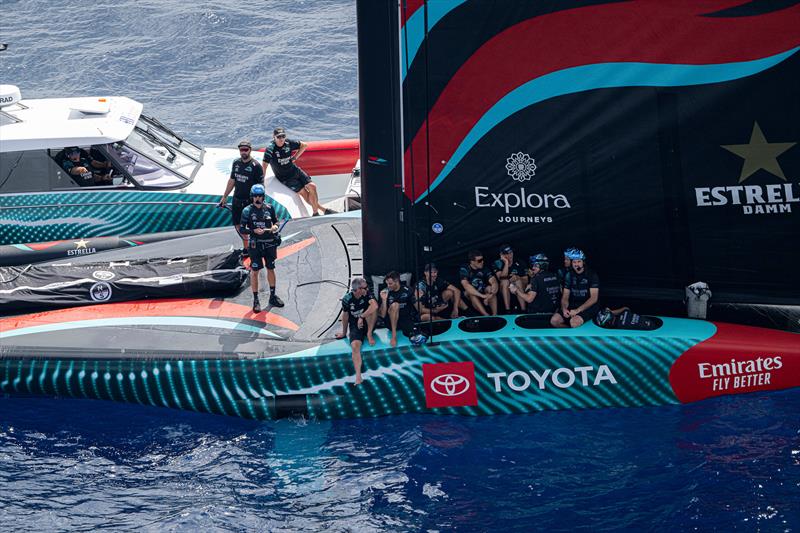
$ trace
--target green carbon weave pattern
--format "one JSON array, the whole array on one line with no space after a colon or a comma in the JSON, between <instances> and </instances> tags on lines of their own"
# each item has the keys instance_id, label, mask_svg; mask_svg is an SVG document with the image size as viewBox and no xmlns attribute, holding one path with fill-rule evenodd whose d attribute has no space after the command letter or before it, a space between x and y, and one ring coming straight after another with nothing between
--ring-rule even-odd
<instances>
[{"instance_id":1,"label":"green carbon weave pattern","mask_svg":"<svg viewBox=\"0 0 800 533\"><path fill-rule=\"evenodd\" d=\"M231 215L229 211L215 208L220 196L201 194L189 194L169 192L129 191L80 191L76 192L8 195L0 196L0 245L42 242L104 236L131 235L231 226ZM284 206L270 199L275 207L277 216L281 219L292 218Z\"/></svg>"},{"instance_id":2,"label":"green carbon weave pattern","mask_svg":"<svg viewBox=\"0 0 800 533\"><path fill-rule=\"evenodd\" d=\"M254 419L273 419L276 415L275 396L300 395L306 398L309 416L321 419L369 417L414 412L480 415L533 412L542 410L637 406L679 403L669 384L668 373L673 362L700 339L633 336L629 337L578 337L494 338L443 343L437 346L375 350L364 354L365 382L354 388L351 354L289 356L255 359L205 360L165 360L103 359L95 360L6 358L0 362L0 392L110 400L228 415ZM479 405L472 407L426 409L422 363L474 361ZM591 365L595 370L585 387L578 378L570 388L557 388L550 380L542 391L533 379L527 391L512 391L503 380L503 390L498 393L486 373L571 368ZM608 365L617 383L604 381L593 387L592 383L599 365Z\"/></svg>"}]
</instances>

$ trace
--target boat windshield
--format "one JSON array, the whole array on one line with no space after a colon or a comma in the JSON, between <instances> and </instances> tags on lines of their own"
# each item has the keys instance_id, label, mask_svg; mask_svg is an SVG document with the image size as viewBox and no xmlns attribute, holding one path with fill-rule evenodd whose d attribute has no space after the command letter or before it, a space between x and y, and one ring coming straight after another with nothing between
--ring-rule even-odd
<instances>
[{"instance_id":1,"label":"boat windshield","mask_svg":"<svg viewBox=\"0 0 800 533\"><path fill-rule=\"evenodd\" d=\"M147 159L148 163L164 167L172 176L171 182L183 181L188 182L202 162L203 149L184 139L155 119L142 115L131 133L122 144ZM136 173L132 172L134 178L144 186L164 186L163 177L159 177L159 183L149 183ZM149 171L150 176L155 175Z\"/></svg>"}]
</instances>

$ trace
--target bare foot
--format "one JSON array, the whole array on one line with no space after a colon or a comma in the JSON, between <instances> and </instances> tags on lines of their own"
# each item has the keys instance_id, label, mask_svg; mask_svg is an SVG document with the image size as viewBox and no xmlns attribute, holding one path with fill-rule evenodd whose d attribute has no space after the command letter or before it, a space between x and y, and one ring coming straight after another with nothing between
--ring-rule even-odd
<instances>
[{"instance_id":1,"label":"bare foot","mask_svg":"<svg viewBox=\"0 0 800 533\"><path fill-rule=\"evenodd\" d=\"M362 384L363 380L361 377L362 376L357 376L355 381L354 386L358 386L358 385Z\"/></svg>"},{"instance_id":2,"label":"bare foot","mask_svg":"<svg viewBox=\"0 0 800 533\"><path fill-rule=\"evenodd\" d=\"M368 343L370 346L374 346L376 343L375 338L371 336L368 336Z\"/></svg>"},{"instance_id":3,"label":"bare foot","mask_svg":"<svg viewBox=\"0 0 800 533\"><path fill-rule=\"evenodd\" d=\"M338 332L335 334L335 338L337 339L341 339L345 337L345 335L340 332Z\"/></svg>"},{"instance_id":4,"label":"bare foot","mask_svg":"<svg viewBox=\"0 0 800 533\"><path fill-rule=\"evenodd\" d=\"M392 336L390 342L391 347L396 347L397 345L397 340L396 336Z\"/></svg>"},{"instance_id":5,"label":"bare foot","mask_svg":"<svg viewBox=\"0 0 800 533\"><path fill-rule=\"evenodd\" d=\"M457 312L456 313L452 313L451 315L451 319L455 319L459 318L459 316Z\"/></svg>"}]
</instances>

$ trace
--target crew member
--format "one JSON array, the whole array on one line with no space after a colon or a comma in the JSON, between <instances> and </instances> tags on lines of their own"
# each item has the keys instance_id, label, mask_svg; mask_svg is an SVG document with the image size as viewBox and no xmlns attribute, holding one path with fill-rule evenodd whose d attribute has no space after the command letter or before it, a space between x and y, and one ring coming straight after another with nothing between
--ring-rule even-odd
<instances>
[{"instance_id":1,"label":"crew member","mask_svg":"<svg viewBox=\"0 0 800 533\"><path fill-rule=\"evenodd\" d=\"M510 286L514 285L521 294L528 282L525 269L522 264L514 260L514 251L510 245L505 244L500 247L499 258L493 264L493 271L499 283L499 293L503 300L504 308L505 312L510 313L512 309ZM522 310L525 311L525 304L524 300L519 300Z\"/></svg>"},{"instance_id":2,"label":"crew member","mask_svg":"<svg viewBox=\"0 0 800 533\"><path fill-rule=\"evenodd\" d=\"M279 226L277 217L273 206L265 201L265 190L263 184L254 184L251 189L250 194L252 204L244 208L241 215L240 228L242 233L250 236L249 243L249 252L251 263L251 285L253 292L253 313L262 312L258 296L259 272L261 268L266 267L270 291L269 305L277 307L283 307L284 303L275 293L276 280L275 271L275 261L277 257L278 237Z\"/></svg>"},{"instance_id":3,"label":"crew member","mask_svg":"<svg viewBox=\"0 0 800 533\"><path fill-rule=\"evenodd\" d=\"M78 147L74 146L63 149L61 157L56 157L61 160L61 166L79 186L84 187L98 185L106 185L111 184L110 175L111 164L107 160L93 157L96 153L94 148L91 155Z\"/></svg>"},{"instance_id":4,"label":"crew member","mask_svg":"<svg viewBox=\"0 0 800 533\"><path fill-rule=\"evenodd\" d=\"M453 285L438 277L438 269L435 264L431 263L424 266L424 279L417 284L417 308L422 322L446 317L448 309L450 309L449 318L458 318L460 310L468 308L461 298L461 292Z\"/></svg>"},{"instance_id":5,"label":"crew member","mask_svg":"<svg viewBox=\"0 0 800 533\"><path fill-rule=\"evenodd\" d=\"M473 308L481 314L488 317L487 305L492 315L497 315L497 301L498 283L496 278L490 270L484 267L484 257L480 251L473 250L469 252L469 264L461 267L459 271L460 282L464 292L464 299L469 300Z\"/></svg>"},{"instance_id":6,"label":"crew member","mask_svg":"<svg viewBox=\"0 0 800 533\"><path fill-rule=\"evenodd\" d=\"M349 337L352 353L352 357L356 375L355 380L355 385L362 384L362 376L361 369L362 365L361 348L365 335L370 345L376 345L373 336L373 329L378 315L378 305L368 288L366 280L361 277L356 277L351 281L350 290L342 299L342 312L341 317L342 331L334 336L338 339L347 337L349 331Z\"/></svg>"},{"instance_id":7,"label":"crew member","mask_svg":"<svg viewBox=\"0 0 800 533\"><path fill-rule=\"evenodd\" d=\"M243 241L243 255L246 256L249 252L249 238L247 234L242 232L240 226L242 218L242 212L246 206L250 204L250 193L254 185L264 183L264 173L262 168L252 157L252 143L248 140L241 140L238 145L240 157L233 162L229 179L219 205L225 207L228 196L233 189L234 193L232 207L232 220Z\"/></svg>"},{"instance_id":8,"label":"crew member","mask_svg":"<svg viewBox=\"0 0 800 533\"><path fill-rule=\"evenodd\" d=\"M565 278L567 273L571 268L571 261L570 257L574 249L576 248L570 247L564 250L563 254L563 258L562 265L557 269L556 273L558 280L563 288Z\"/></svg>"},{"instance_id":9,"label":"crew member","mask_svg":"<svg viewBox=\"0 0 800 533\"><path fill-rule=\"evenodd\" d=\"M528 313L543 313L552 314L559 307L561 298L561 285L556 274L548 271L549 260L545 254L537 254L530 257L530 266L529 271L531 280L523 292L519 291L513 284L510 290L520 299L520 303L525 302Z\"/></svg>"},{"instance_id":10,"label":"crew member","mask_svg":"<svg viewBox=\"0 0 800 533\"><path fill-rule=\"evenodd\" d=\"M399 272L391 271L384 278L387 288L381 291L380 316L384 319L388 314L391 334L390 344L393 348L397 346L397 329L401 330L405 336L416 342L415 324L417 317L415 305L416 301L413 291L409 288L401 284Z\"/></svg>"},{"instance_id":11,"label":"crew member","mask_svg":"<svg viewBox=\"0 0 800 533\"><path fill-rule=\"evenodd\" d=\"M263 171L265 175L267 163L271 166L276 179L302 197L311 207L314 215L335 213L329 209L323 209L319 203L317 188L307 173L298 167L295 163L309 146L305 142L288 139L284 128L278 127L273 130L273 141L269 143L265 149L262 165Z\"/></svg>"},{"instance_id":12,"label":"crew member","mask_svg":"<svg viewBox=\"0 0 800 533\"><path fill-rule=\"evenodd\" d=\"M594 318L599 309L598 303L600 283L597 274L585 267L585 255L580 249L574 249L570 251L571 268L566 274L561 301L561 309L552 315L551 324L555 327L577 327Z\"/></svg>"}]
</instances>

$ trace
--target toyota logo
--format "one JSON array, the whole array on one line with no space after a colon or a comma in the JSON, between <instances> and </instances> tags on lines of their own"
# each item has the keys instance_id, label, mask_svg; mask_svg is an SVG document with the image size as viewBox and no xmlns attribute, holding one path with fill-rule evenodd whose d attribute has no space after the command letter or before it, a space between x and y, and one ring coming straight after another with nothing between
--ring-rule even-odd
<instances>
[{"instance_id":1,"label":"toyota logo","mask_svg":"<svg viewBox=\"0 0 800 533\"><path fill-rule=\"evenodd\" d=\"M458 396L468 391L470 387L470 383L465 377L457 374L443 374L431 380L430 385L431 390L438 395L450 397L454 396Z\"/></svg>"}]
</instances>

